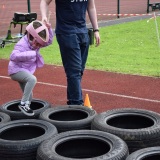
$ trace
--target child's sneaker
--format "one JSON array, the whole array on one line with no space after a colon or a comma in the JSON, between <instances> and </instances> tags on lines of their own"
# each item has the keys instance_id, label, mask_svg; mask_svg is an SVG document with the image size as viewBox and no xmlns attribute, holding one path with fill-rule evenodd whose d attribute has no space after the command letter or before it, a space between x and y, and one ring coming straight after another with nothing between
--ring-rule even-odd
<instances>
[{"instance_id":1,"label":"child's sneaker","mask_svg":"<svg viewBox=\"0 0 160 160\"><path fill-rule=\"evenodd\" d=\"M26 115L29 116L33 116L34 114L33 110L31 109L30 108L28 104L23 104L25 105L19 104L18 106L21 111Z\"/></svg>"}]
</instances>

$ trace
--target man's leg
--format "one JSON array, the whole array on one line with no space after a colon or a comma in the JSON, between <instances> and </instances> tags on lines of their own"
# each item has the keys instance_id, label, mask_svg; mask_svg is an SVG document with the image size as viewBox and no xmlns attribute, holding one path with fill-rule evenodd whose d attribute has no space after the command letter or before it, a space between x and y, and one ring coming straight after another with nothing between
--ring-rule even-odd
<instances>
[{"instance_id":1,"label":"man's leg","mask_svg":"<svg viewBox=\"0 0 160 160\"><path fill-rule=\"evenodd\" d=\"M70 105L82 105L83 103L82 93L81 84L81 79L83 70L82 66L84 65L82 61L81 44L81 40L78 35L74 34L70 35L57 35L57 40L59 44L60 48L63 65L66 73L67 79L67 96L68 102L66 102Z\"/></svg>"}]
</instances>

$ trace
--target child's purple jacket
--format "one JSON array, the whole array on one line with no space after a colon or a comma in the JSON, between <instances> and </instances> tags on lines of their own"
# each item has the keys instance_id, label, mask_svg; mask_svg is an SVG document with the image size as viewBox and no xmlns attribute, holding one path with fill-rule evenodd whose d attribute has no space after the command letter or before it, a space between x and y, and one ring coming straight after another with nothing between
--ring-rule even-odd
<instances>
[{"instance_id":1,"label":"child's purple jacket","mask_svg":"<svg viewBox=\"0 0 160 160\"><path fill-rule=\"evenodd\" d=\"M8 74L10 75L16 73L20 71L24 71L28 72L32 74L35 72L36 68L39 68L43 66L44 65L44 61L42 56L40 54L38 49L33 50L32 47L28 41L27 35L26 35L20 39L15 46L13 51L12 52L10 56L10 59L8 67ZM52 44L54 34L52 29L49 29L49 41L47 42L45 46Z\"/></svg>"}]
</instances>

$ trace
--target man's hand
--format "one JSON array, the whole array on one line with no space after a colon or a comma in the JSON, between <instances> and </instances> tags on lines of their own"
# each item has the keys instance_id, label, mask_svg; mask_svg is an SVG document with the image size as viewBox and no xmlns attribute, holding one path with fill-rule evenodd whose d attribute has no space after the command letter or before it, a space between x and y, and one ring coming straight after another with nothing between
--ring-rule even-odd
<instances>
[{"instance_id":1,"label":"man's hand","mask_svg":"<svg viewBox=\"0 0 160 160\"><path fill-rule=\"evenodd\" d=\"M94 36L96 41L96 47L100 45L100 37L99 32L94 32Z\"/></svg>"},{"instance_id":2,"label":"man's hand","mask_svg":"<svg viewBox=\"0 0 160 160\"><path fill-rule=\"evenodd\" d=\"M45 18L42 18L42 23L46 25L47 28L50 28L51 26L51 25L48 21L47 17L43 17Z\"/></svg>"}]
</instances>

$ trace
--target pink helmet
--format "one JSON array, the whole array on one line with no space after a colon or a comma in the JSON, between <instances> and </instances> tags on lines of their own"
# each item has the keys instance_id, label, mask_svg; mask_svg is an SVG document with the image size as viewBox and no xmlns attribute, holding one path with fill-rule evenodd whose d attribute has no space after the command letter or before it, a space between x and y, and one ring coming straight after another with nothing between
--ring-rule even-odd
<instances>
[{"instance_id":1,"label":"pink helmet","mask_svg":"<svg viewBox=\"0 0 160 160\"><path fill-rule=\"evenodd\" d=\"M48 29L41 21L35 20L36 21L32 21L26 28L27 32L32 35L34 39L33 40L34 42L35 40L43 46L49 41L49 34ZM45 30L46 32L46 38L44 39L41 37L40 37L38 33L44 30ZM42 25L36 29L34 28L33 24L34 22L38 22Z\"/></svg>"}]
</instances>

